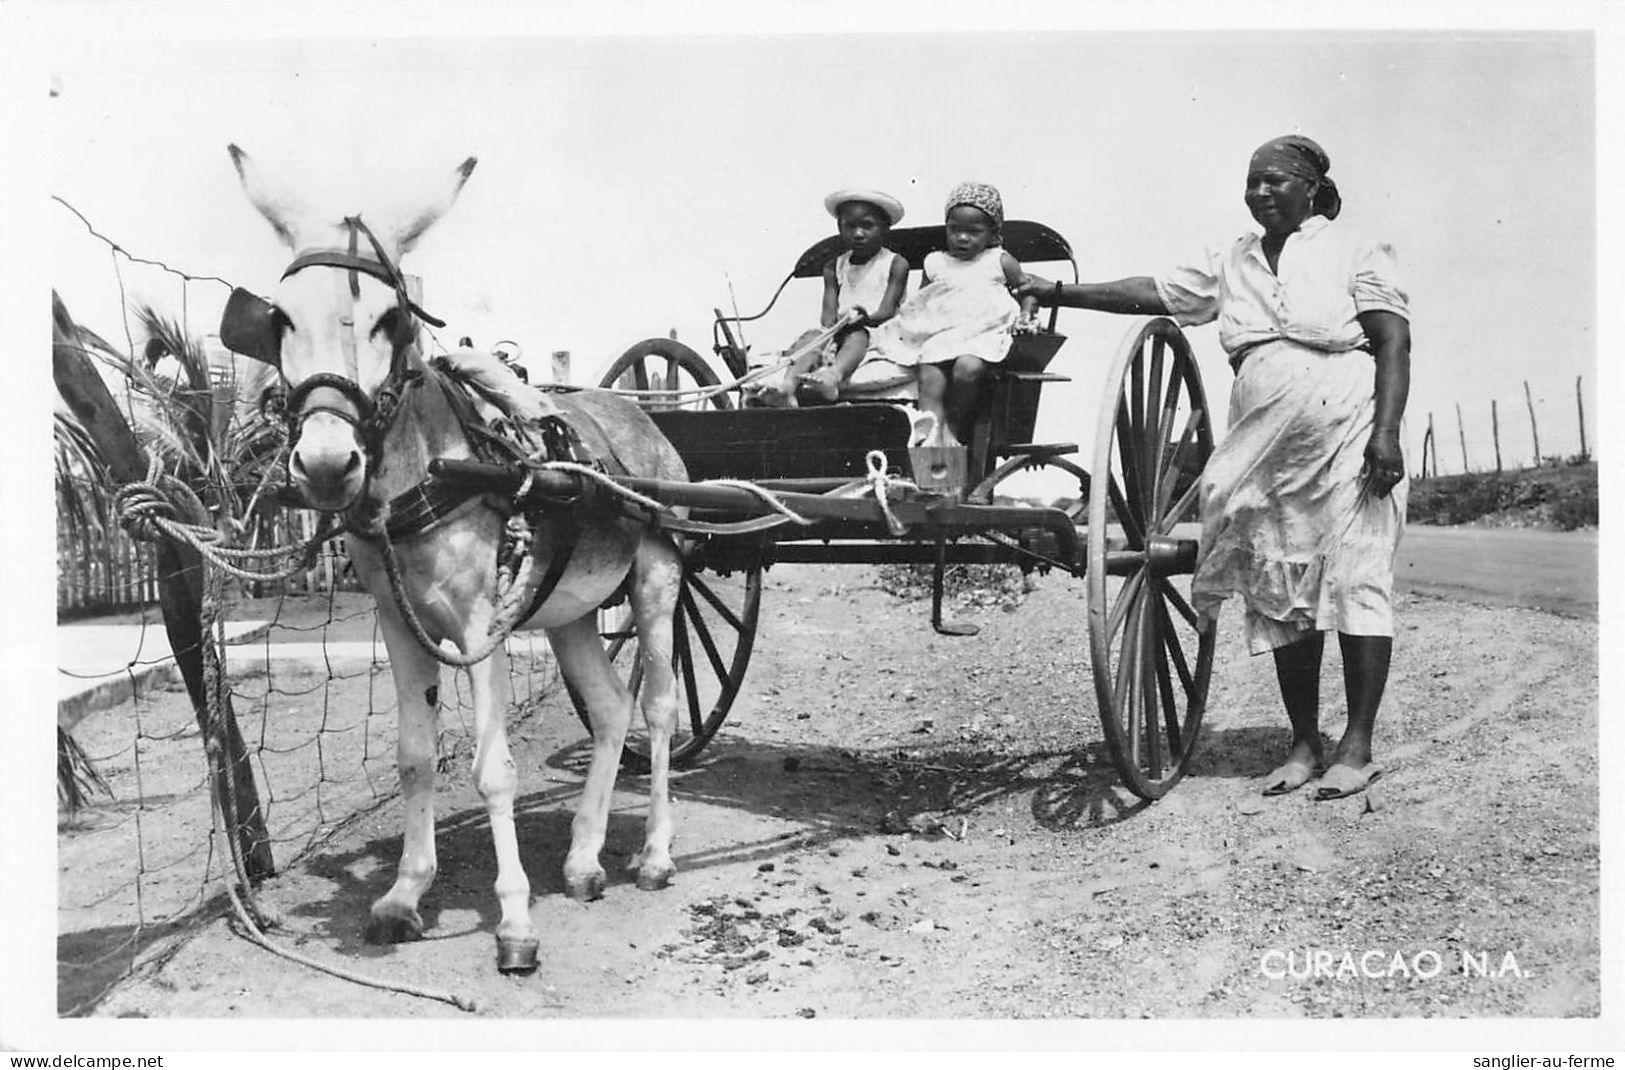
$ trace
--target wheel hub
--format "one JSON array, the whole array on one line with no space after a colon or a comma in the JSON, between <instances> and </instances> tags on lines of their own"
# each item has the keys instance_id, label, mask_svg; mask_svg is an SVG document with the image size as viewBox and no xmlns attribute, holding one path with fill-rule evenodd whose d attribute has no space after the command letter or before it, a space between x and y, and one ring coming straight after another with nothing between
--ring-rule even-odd
<instances>
[{"instance_id":1,"label":"wheel hub","mask_svg":"<svg viewBox=\"0 0 1625 1070\"><path fill-rule=\"evenodd\" d=\"M1153 571L1160 575L1189 574L1194 572L1197 557L1198 545L1196 540L1175 538L1168 536L1151 536L1147 541L1145 549L1146 562Z\"/></svg>"}]
</instances>

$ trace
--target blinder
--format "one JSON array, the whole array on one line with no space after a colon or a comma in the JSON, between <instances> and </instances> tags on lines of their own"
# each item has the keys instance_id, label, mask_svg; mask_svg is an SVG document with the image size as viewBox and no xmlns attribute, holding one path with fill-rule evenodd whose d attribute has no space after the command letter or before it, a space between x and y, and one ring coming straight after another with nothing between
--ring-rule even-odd
<instances>
[{"instance_id":1,"label":"blinder","mask_svg":"<svg viewBox=\"0 0 1625 1070\"><path fill-rule=\"evenodd\" d=\"M367 274L395 290L397 299L388 332L392 355L390 371L374 397L369 397L353 379L327 371L308 376L287 395L283 409L290 433L290 443L297 441L305 419L319 412L334 414L355 426L371 463L376 461L385 434L405 391L417 380L419 373L408 372L407 353L417 338L414 318L441 328L445 322L425 312L410 295L407 277L400 271L371 230L356 216L344 219L349 232L349 249L318 248L300 253L284 272L283 278L314 265L348 272L351 298L359 297L358 274ZM242 288L234 288L223 311L219 334L222 344L238 354L280 368L280 344L287 321L273 303ZM330 405L309 405L311 394L320 388L334 391L354 408L354 412ZM360 235L366 236L376 257L360 256L357 247Z\"/></svg>"},{"instance_id":2,"label":"blinder","mask_svg":"<svg viewBox=\"0 0 1625 1070\"><path fill-rule=\"evenodd\" d=\"M271 302L243 288L235 288L230 295L222 315L219 333L221 343L232 351L275 367L280 367L281 325L278 321L276 308Z\"/></svg>"}]
</instances>

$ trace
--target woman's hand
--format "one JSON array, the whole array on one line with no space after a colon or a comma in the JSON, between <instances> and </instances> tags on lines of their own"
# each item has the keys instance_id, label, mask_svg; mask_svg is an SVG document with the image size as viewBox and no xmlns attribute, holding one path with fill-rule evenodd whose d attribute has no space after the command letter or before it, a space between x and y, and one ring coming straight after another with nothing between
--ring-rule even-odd
<instances>
[{"instance_id":1,"label":"woman's hand","mask_svg":"<svg viewBox=\"0 0 1625 1070\"><path fill-rule=\"evenodd\" d=\"M1048 303L1052 304L1056 289L1056 282L1031 274L1026 274L1022 281L1015 289L1015 296L1018 301L1033 300L1042 305Z\"/></svg>"},{"instance_id":2,"label":"woman's hand","mask_svg":"<svg viewBox=\"0 0 1625 1070\"><path fill-rule=\"evenodd\" d=\"M1397 429L1374 428L1366 448L1364 476L1367 486L1376 497L1384 499L1405 476L1404 460Z\"/></svg>"}]
</instances>

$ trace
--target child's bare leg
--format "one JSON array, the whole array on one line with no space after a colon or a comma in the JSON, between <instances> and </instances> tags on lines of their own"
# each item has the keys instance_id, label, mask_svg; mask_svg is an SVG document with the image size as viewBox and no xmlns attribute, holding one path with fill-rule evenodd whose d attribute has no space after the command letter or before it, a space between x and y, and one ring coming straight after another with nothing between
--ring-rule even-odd
<instances>
[{"instance_id":1,"label":"child's bare leg","mask_svg":"<svg viewBox=\"0 0 1625 1070\"><path fill-rule=\"evenodd\" d=\"M949 441L952 437L946 422L945 399L948 387L948 371L942 364L919 364L917 371L917 400L921 410L935 417L938 442L926 444L957 445L957 441Z\"/></svg>"},{"instance_id":2,"label":"child's bare leg","mask_svg":"<svg viewBox=\"0 0 1625 1070\"><path fill-rule=\"evenodd\" d=\"M821 358L821 347L816 347L799 356L782 369L757 381L753 393L757 404L773 407L784 407L795 404L795 388L799 378L815 366ZM794 352L807 345L822 332L810 329L798 337L787 352Z\"/></svg>"},{"instance_id":3,"label":"child's bare leg","mask_svg":"<svg viewBox=\"0 0 1625 1070\"><path fill-rule=\"evenodd\" d=\"M854 328L843 335L832 361L800 377L802 388L800 394L802 400L811 403L833 403L838 400L840 385L846 381L861 362L868 350L869 334L865 328Z\"/></svg>"},{"instance_id":4,"label":"child's bare leg","mask_svg":"<svg viewBox=\"0 0 1625 1070\"><path fill-rule=\"evenodd\" d=\"M971 355L961 355L952 363L951 382L947 390L946 409L949 429L960 442L969 441L972 437L981 382L985 373L985 364L981 359Z\"/></svg>"}]
</instances>

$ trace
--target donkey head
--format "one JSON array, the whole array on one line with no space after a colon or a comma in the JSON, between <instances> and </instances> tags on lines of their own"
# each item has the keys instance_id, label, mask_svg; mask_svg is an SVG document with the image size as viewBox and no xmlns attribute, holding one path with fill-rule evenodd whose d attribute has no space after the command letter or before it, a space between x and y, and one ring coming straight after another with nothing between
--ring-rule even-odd
<instances>
[{"instance_id":1,"label":"donkey head","mask_svg":"<svg viewBox=\"0 0 1625 1070\"><path fill-rule=\"evenodd\" d=\"M269 302L239 289L228 303L221 327L222 342L238 352L278 365L289 389L287 405L291 431L290 476L308 506L321 511L343 511L357 502L377 461L389 420L408 380L420 319L442 326L415 305L397 262L452 204L477 162L471 157L449 175L423 206L366 221L355 215L335 222L312 211L296 196L272 183L239 147L227 147L248 197L295 255Z\"/></svg>"}]
</instances>

